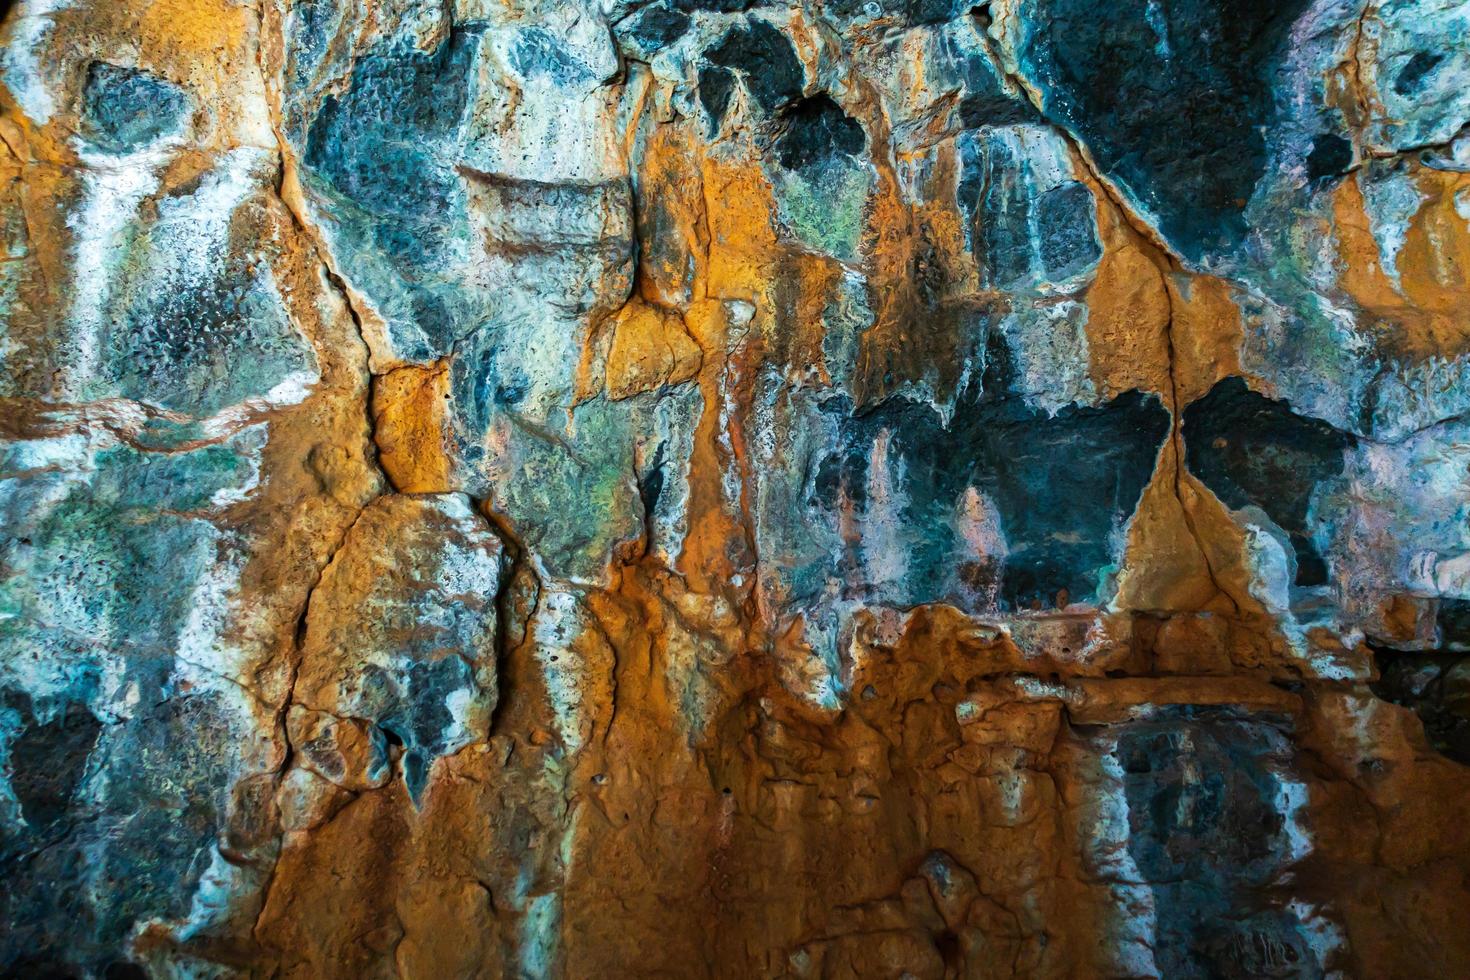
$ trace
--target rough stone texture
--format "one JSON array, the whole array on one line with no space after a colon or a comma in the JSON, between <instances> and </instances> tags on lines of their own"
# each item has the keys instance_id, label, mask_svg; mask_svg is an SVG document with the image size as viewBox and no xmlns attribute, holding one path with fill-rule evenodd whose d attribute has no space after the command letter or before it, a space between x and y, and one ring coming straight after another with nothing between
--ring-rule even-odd
<instances>
[{"instance_id":1,"label":"rough stone texture","mask_svg":"<svg viewBox=\"0 0 1470 980\"><path fill-rule=\"evenodd\" d=\"M0 30L0 974L19 977L1405 977L1470 975L1470 3L1453 0L801 0L15 0Z\"/></svg>"}]
</instances>

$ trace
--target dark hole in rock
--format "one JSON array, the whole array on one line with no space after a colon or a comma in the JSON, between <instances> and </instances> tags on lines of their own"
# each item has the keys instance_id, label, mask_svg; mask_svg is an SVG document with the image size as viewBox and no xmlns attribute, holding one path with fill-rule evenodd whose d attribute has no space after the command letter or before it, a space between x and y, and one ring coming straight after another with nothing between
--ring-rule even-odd
<instances>
[{"instance_id":1,"label":"dark hole in rock","mask_svg":"<svg viewBox=\"0 0 1470 980\"><path fill-rule=\"evenodd\" d=\"M1132 389L1098 407L1066 406L1053 415L1031 407L1013 391L1017 369L1004 337L998 330L988 338L982 381L961 393L953 419L947 425L929 405L899 395L854 413L850 401L834 397L822 406L843 432L841 444L811 464L809 507L815 519L829 519L843 504L862 514L871 506L867 493L873 444L884 429L892 434L891 455L902 461L912 492L905 508L920 539L911 560L913 596L953 595L955 526L946 514L972 487L992 501L1007 529L1011 552L1000 568L996 601L1003 609L1042 608L1063 588L1078 602L1096 591L1096 569L1109 560L1109 536L1116 523L1134 512L1168 429L1168 416L1156 396Z\"/></svg>"},{"instance_id":2,"label":"dark hole in rock","mask_svg":"<svg viewBox=\"0 0 1470 980\"><path fill-rule=\"evenodd\" d=\"M698 78L698 90L701 104L710 120L708 132L712 136L718 131L728 107L733 91L735 80L734 73L727 69L716 67L705 67L700 70Z\"/></svg>"},{"instance_id":3,"label":"dark hole in rock","mask_svg":"<svg viewBox=\"0 0 1470 980\"><path fill-rule=\"evenodd\" d=\"M34 828L50 825L64 816L82 781L87 761L101 730L101 723L82 705L69 705L60 716L49 722L28 727L11 744L12 789L19 802L26 822Z\"/></svg>"},{"instance_id":4,"label":"dark hole in rock","mask_svg":"<svg viewBox=\"0 0 1470 980\"><path fill-rule=\"evenodd\" d=\"M1438 603L1436 618L1440 647L1452 650L1470 650L1470 599L1441 598Z\"/></svg>"},{"instance_id":5,"label":"dark hole in rock","mask_svg":"<svg viewBox=\"0 0 1470 980\"><path fill-rule=\"evenodd\" d=\"M1470 658L1457 652L1405 653L1381 649L1374 652L1381 677L1369 686L1377 697L1413 711L1422 723L1426 739L1435 750L1454 761L1470 766Z\"/></svg>"},{"instance_id":6,"label":"dark hole in rock","mask_svg":"<svg viewBox=\"0 0 1470 980\"><path fill-rule=\"evenodd\" d=\"M751 95L764 112L773 113L782 105L800 96L803 84L803 69L790 42L774 27L762 21L750 21L749 26L732 28L717 44L706 52L706 58L711 64L740 72Z\"/></svg>"},{"instance_id":7,"label":"dark hole in rock","mask_svg":"<svg viewBox=\"0 0 1470 980\"><path fill-rule=\"evenodd\" d=\"M935 937L934 943L948 970L959 970L964 964L964 957L958 936L953 931L945 930Z\"/></svg>"},{"instance_id":8,"label":"dark hole in rock","mask_svg":"<svg viewBox=\"0 0 1470 980\"><path fill-rule=\"evenodd\" d=\"M626 33L636 41L644 52L652 53L675 42L687 31L691 20L686 13L662 4L647 7L629 23Z\"/></svg>"},{"instance_id":9,"label":"dark hole in rock","mask_svg":"<svg viewBox=\"0 0 1470 980\"><path fill-rule=\"evenodd\" d=\"M986 126L998 126L1039 121L1040 117L1030 104L1001 92L982 92L967 93L959 102L958 111L961 124L965 129L974 129Z\"/></svg>"},{"instance_id":10,"label":"dark hole in rock","mask_svg":"<svg viewBox=\"0 0 1470 980\"><path fill-rule=\"evenodd\" d=\"M781 112L783 131L775 142L780 165L789 170L801 169L819 164L840 154L857 155L866 146L866 138L860 125L845 113L829 95L822 93L798 101Z\"/></svg>"},{"instance_id":11,"label":"dark hole in rock","mask_svg":"<svg viewBox=\"0 0 1470 980\"><path fill-rule=\"evenodd\" d=\"M1290 42L1290 30L1309 0L1234 0L1174 0L1166 4L1088 0L1041 0L1025 14L1038 27L1023 57L1037 77L1045 78L1047 115L1074 128L1102 168L1157 211L1161 232L1190 259L1233 252L1246 235L1245 208L1269 161L1265 134L1277 112L1270 82Z\"/></svg>"},{"instance_id":12,"label":"dark hole in rock","mask_svg":"<svg viewBox=\"0 0 1470 980\"><path fill-rule=\"evenodd\" d=\"M1152 768L1147 752L1135 751L1127 754L1123 761L1123 771L1131 774L1141 774L1150 772Z\"/></svg>"},{"instance_id":13,"label":"dark hole in rock","mask_svg":"<svg viewBox=\"0 0 1470 980\"><path fill-rule=\"evenodd\" d=\"M638 482L639 493L646 520L651 519L657 508L664 486L665 442L660 442L647 471Z\"/></svg>"},{"instance_id":14,"label":"dark hole in rock","mask_svg":"<svg viewBox=\"0 0 1470 980\"><path fill-rule=\"evenodd\" d=\"M1410 59L1395 79L1393 86L1394 91L1401 96L1411 96L1423 89L1429 76L1444 60L1445 54L1441 52L1418 51Z\"/></svg>"},{"instance_id":15,"label":"dark hole in rock","mask_svg":"<svg viewBox=\"0 0 1470 980\"><path fill-rule=\"evenodd\" d=\"M1327 581L1327 567L1312 538L1307 518L1313 492L1321 481L1342 474L1345 450L1357 444L1355 438L1322 420L1296 414L1288 402L1273 400L1250 390L1243 378L1233 377L1219 381L1208 394L1185 408L1183 430L1188 468L1227 506L1237 510L1254 504L1289 536L1297 564L1296 585L1321 585Z\"/></svg>"},{"instance_id":16,"label":"dark hole in rock","mask_svg":"<svg viewBox=\"0 0 1470 980\"><path fill-rule=\"evenodd\" d=\"M1308 176L1311 181L1317 182L1344 175L1351 166L1353 161L1353 150L1351 142L1337 134L1320 134L1316 139L1306 161Z\"/></svg>"}]
</instances>

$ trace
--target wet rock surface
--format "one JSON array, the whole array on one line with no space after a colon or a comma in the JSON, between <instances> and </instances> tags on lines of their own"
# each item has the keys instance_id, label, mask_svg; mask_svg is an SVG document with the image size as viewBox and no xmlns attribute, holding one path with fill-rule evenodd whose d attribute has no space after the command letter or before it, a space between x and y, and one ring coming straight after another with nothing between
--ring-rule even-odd
<instances>
[{"instance_id":1,"label":"wet rock surface","mask_svg":"<svg viewBox=\"0 0 1470 980\"><path fill-rule=\"evenodd\" d=\"M1383 977L1469 974L1470 788L1470 13L1462 2L1153 0L489 2L478 0L17 0L0 25L0 974L21 977Z\"/></svg>"}]
</instances>

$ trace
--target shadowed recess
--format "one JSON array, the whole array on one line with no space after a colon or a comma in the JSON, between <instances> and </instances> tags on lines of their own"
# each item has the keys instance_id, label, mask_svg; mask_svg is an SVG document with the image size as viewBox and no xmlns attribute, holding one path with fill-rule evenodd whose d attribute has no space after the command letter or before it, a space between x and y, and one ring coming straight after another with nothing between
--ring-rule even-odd
<instances>
[{"instance_id":1,"label":"shadowed recess","mask_svg":"<svg viewBox=\"0 0 1470 980\"><path fill-rule=\"evenodd\" d=\"M1151 0L1044 0L1029 18L1034 30L1027 56L1043 89L1048 116L1080 135L1105 173L1122 183L1158 217L1162 233L1190 260L1231 251L1245 235L1244 209L1265 169L1267 154L1264 132L1274 117L1271 80L1280 63L1288 31L1308 0L1171 0L1167 4Z\"/></svg>"},{"instance_id":2,"label":"shadowed recess","mask_svg":"<svg viewBox=\"0 0 1470 980\"><path fill-rule=\"evenodd\" d=\"M1344 471L1344 451L1356 444L1355 438L1320 420L1295 414L1287 402L1273 400L1249 390L1243 378L1233 377L1218 382L1207 395L1185 408L1183 429L1187 465L1229 508L1257 506L1290 537L1296 560L1296 584L1306 586L1326 584L1328 569L1312 538L1307 516L1317 484Z\"/></svg>"},{"instance_id":3,"label":"shadowed recess","mask_svg":"<svg viewBox=\"0 0 1470 980\"><path fill-rule=\"evenodd\" d=\"M909 601L951 601L970 606L971 595L997 594L1002 608L1050 607L1065 598L1086 602L1098 597L1102 574L1114 559L1117 535L1136 507L1169 427L1168 414L1156 396L1131 390L1096 408L1068 406L1053 416L1032 407L1011 390L1014 367L1003 338L996 332L988 343L985 375L962 394L948 425L931 405L898 395L854 416L846 399L834 398L823 406L824 412L837 415L842 449L811 464L812 481L804 505L815 513L833 514L849 504L859 516L868 511L875 443L886 440L904 501L901 524L911 541ZM963 558L966 548L954 514L971 491L993 501L1006 546L1005 556Z\"/></svg>"}]
</instances>

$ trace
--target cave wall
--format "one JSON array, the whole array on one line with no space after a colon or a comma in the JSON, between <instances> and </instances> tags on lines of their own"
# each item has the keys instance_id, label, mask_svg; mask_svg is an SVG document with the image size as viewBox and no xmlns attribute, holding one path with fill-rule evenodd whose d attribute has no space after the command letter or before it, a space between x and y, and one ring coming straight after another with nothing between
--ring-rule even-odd
<instances>
[{"instance_id":1,"label":"cave wall","mask_svg":"<svg viewBox=\"0 0 1470 980\"><path fill-rule=\"evenodd\" d=\"M17 0L0 30L0 974L18 977L1445 977L1470 975L1470 2L1450 0L826 0Z\"/></svg>"}]
</instances>

